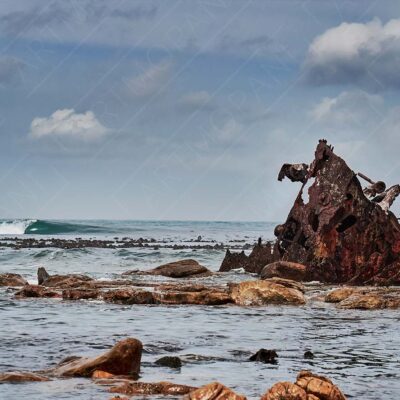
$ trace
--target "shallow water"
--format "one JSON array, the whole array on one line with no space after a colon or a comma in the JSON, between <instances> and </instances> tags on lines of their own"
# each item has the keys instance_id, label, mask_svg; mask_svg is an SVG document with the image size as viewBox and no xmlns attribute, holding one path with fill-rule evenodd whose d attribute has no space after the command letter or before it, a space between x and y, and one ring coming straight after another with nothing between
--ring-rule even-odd
<instances>
[{"instance_id":1,"label":"shallow water","mask_svg":"<svg viewBox=\"0 0 400 400\"><path fill-rule=\"evenodd\" d=\"M310 302L304 307L273 306L257 308L242 308L234 306L207 307L195 306L123 306L106 304L99 302L74 302L40 299L14 300L12 290L0 289L0 371L21 370L38 370L50 367L69 355L97 355L127 336L139 338L144 344L141 375L143 381L152 382L164 380L197 386L217 380L253 399L259 398L271 385L281 380L293 380L302 368L329 376L350 398L371 400L379 398L396 399L400 396L398 331L400 319L399 311L371 311L339 310L325 303ZM1 249L0 254L0 272L19 272L34 281L37 267L43 265L52 273L84 272L98 278L106 278L134 268L145 269L175 259L192 257L216 271L224 255L223 251L185 251L141 249L74 249L70 250L54 249L15 250ZM59 399L109 399L111 395L104 388L84 379L71 379L40 383L0 385L0 398ZM277 365L247 362L248 357L260 348L275 349L279 356ZM180 371L157 366L153 362L164 355L178 355L184 362ZM246 224L233 234L248 237L246 241L255 240L259 231ZM247 274L232 273L225 276L212 278L218 282L253 278ZM216 236L215 230L194 233L212 239ZM312 360L304 360L303 355L306 350L311 350L316 357ZM265 232L271 225L264 224Z\"/></svg>"}]
</instances>

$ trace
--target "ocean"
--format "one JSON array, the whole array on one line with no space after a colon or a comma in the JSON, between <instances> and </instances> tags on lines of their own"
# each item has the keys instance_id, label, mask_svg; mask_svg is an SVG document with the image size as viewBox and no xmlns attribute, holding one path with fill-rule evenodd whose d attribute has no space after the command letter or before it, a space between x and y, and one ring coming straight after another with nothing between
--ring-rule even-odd
<instances>
[{"instance_id":1,"label":"ocean","mask_svg":"<svg viewBox=\"0 0 400 400\"><path fill-rule=\"evenodd\" d=\"M14 299L11 289L0 288L0 371L22 370L26 371L47 369L69 355L97 355L125 337L136 337L144 343L141 378L145 382L167 381L198 386L217 380L252 399L257 399L277 381L293 381L302 368L330 377L350 398L372 400L379 398L395 399L400 391L399 369L400 348L393 338L397 337L400 320L399 312L388 310L372 311L340 310L326 303L311 302L303 306L236 307L228 306L124 306L94 301L78 301L72 302L50 299ZM15 238L32 238L97 239L117 242L123 238L143 239L149 246L126 248L17 248L0 246L0 272L21 273L29 282L36 283L36 268L43 266L51 274L83 273L98 279L118 278L122 272L135 269L144 270L175 260L192 257L215 272L219 269L227 247L248 252L260 236L264 240L273 239L274 222L123 221L51 221L27 220L0 220L0 243ZM0 398L59 399L108 399L112 396L103 388L86 379L70 379L20 385L0 384ZM249 362L247 358L261 348L275 349L279 356L276 365ZM184 364L179 371L155 365L154 361L164 355L180 356ZM253 275L236 270L225 274L211 277L216 283L254 279ZM303 354L308 350L314 352L314 359L304 359Z\"/></svg>"}]
</instances>

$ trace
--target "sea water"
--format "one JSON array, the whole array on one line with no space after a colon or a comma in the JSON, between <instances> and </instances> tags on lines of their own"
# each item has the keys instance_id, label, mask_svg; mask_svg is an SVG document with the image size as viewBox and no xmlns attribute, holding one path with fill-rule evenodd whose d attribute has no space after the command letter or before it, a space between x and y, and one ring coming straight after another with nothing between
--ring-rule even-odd
<instances>
[{"instance_id":1,"label":"sea water","mask_svg":"<svg viewBox=\"0 0 400 400\"><path fill-rule=\"evenodd\" d=\"M217 380L252 399L257 399L274 383L284 380L294 381L300 369L307 369L330 377L350 398L373 400L378 398L397 399L400 392L400 350L397 338L400 325L400 313L392 310L372 311L340 310L326 303L311 302L302 307L282 306L248 307L216 306L126 306L107 304L97 301L65 301L49 299L33 299L15 300L11 291L0 287L0 371L22 370L27 371L47 369L69 355L96 355L110 348L116 341L128 337L136 337L144 343L141 374L141 381L154 382L163 380L198 386ZM255 242L258 238L272 239L274 223L228 222L124 221L58 221L10 220L0 222L0 237L45 237L113 239L122 237L152 239L161 244L204 244L222 243L238 248ZM117 249L92 248L76 249L13 249L0 246L0 272L13 272L22 274L29 282L36 283L36 271L39 266L44 266L50 274L84 273L98 279L118 278L123 271L135 269L145 270L167 262L184 258L193 258L214 271L218 270L224 256L224 250L199 248L172 249L160 247ZM87 379L66 379L40 383L0 384L0 398L59 399L108 399L112 396L102 387ZM279 356L276 365L249 362L247 358L261 348L275 349ZM154 360L166 355L179 356L183 362L181 370L175 370L155 365ZM239 270L214 279L218 282L254 279L254 275L246 274ZM314 353L314 359L304 359L303 355L308 349Z\"/></svg>"}]
</instances>

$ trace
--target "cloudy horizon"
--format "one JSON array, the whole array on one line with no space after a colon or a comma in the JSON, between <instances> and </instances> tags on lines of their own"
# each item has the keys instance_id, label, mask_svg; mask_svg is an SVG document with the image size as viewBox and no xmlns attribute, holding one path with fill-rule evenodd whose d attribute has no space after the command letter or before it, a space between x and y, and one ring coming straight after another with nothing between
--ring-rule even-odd
<instances>
[{"instance_id":1,"label":"cloudy horizon","mask_svg":"<svg viewBox=\"0 0 400 400\"><path fill-rule=\"evenodd\" d=\"M400 142L400 4L395 1L268 1L202 0L190 2L71 0L65 2L44 0L3 0L0 9L0 119L1 179L3 191L0 202L0 218L71 219L135 219L280 221L286 217L300 186L289 181L277 182L277 173L284 162L311 162L319 138L326 138L353 169L390 185L400 183L398 153ZM398 214L400 208L396 203L392 210Z\"/></svg>"}]
</instances>

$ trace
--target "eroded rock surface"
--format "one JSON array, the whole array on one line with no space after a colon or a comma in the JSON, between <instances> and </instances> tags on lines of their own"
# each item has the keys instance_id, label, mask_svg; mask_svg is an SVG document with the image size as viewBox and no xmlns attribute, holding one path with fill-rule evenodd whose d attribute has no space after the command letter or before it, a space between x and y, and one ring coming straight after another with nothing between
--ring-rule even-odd
<instances>
[{"instance_id":1,"label":"eroded rock surface","mask_svg":"<svg viewBox=\"0 0 400 400\"><path fill-rule=\"evenodd\" d=\"M27 285L28 283L21 275L13 273L3 273L1 274L0 275L0 286L18 287L21 286Z\"/></svg>"},{"instance_id":2,"label":"eroded rock surface","mask_svg":"<svg viewBox=\"0 0 400 400\"><path fill-rule=\"evenodd\" d=\"M235 392L218 382L213 382L189 393L189 394L184 397L184 400L246 400L246 397L235 393Z\"/></svg>"},{"instance_id":3,"label":"eroded rock surface","mask_svg":"<svg viewBox=\"0 0 400 400\"><path fill-rule=\"evenodd\" d=\"M0 383L3 382L13 383L34 382L40 382L49 381L49 378L42 375L37 374L29 372L20 372L16 371L14 372L0 373Z\"/></svg>"},{"instance_id":4,"label":"eroded rock surface","mask_svg":"<svg viewBox=\"0 0 400 400\"><path fill-rule=\"evenodd\" d=\"M121 385L112 387L108 390L112 393L117 393L124 394L132 396L137 395L147 396L152 395L167 395L178 396L185 395L191 392L197 388L195 388L190 386L177 384L169 382L145 383L147 382L126 382Z\"/></svg>"},{"instance_id":5,"label":"eroded rock surface","mask_svg":"<svg viewBox=\"0 0 400 400\"><path fill-rule=\"evenodd\" d=\"M292 262L284 261L276 261L276 262L269 264L262 268L260 275L261 279L267 279L271 278L276 277L298 281L304 281L309 278L307 272L307 267L301 264Z\"/></svg>"},{"instance_id":6,"label":"eroded rock surface","mask_svg":"<svg viewBox=\"0 0 400 400\"><path fill-rule=\"evenodd\" d=\"M146 274L155 275L160 275L165 277L176 278L184 278L198 276L207 276L212 274L210 270L205 267L201 265L196 261L192 259L185 259L187 260L182 260L165 264L148 271L146 271Z\"/></svg>"}]
</instances>

